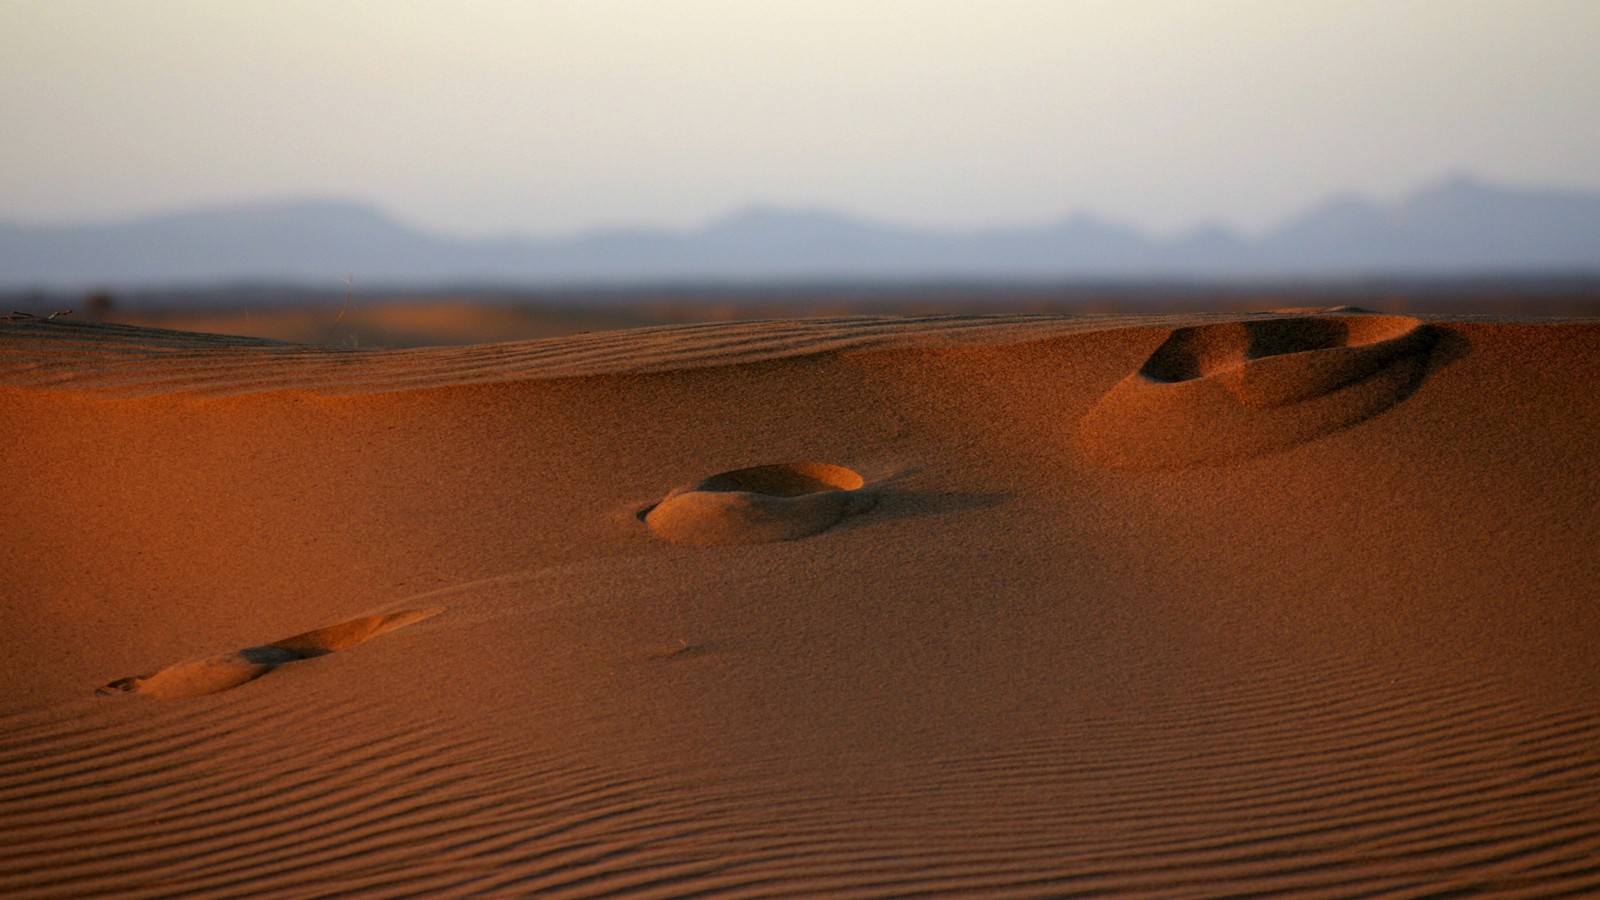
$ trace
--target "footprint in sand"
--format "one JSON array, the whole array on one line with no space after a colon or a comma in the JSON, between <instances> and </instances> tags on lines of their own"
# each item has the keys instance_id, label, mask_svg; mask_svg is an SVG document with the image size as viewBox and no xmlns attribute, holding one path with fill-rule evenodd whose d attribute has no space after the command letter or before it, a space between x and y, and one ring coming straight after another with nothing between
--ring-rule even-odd
<instances>
[{"instance_id":1,"label":"footprint in sand","mask_svg":"<svg viewBox=\"0 0 1600 900\"><path fill-rule=\"evenodd\" d=\"M654 535L674 543L692 545L736 545L796 539L823 532L846 516L868 511L877 503L861 475L850 469L817 461L750 467L718 474L697 484L672 490L663 500L640 515Z\"/></svg>"},{"instance_id":2,"label":"footprint in sand","mask_svg":"<svg viewBox=\"0 0 1600 900\"><path fill-rule=\"evenodd\" d=\"M1424 374L1435 337L1428 327L1415 318L1378 315L1322 315L1275 318L1188 327L1176 329L1142 366L1101 398L1079 423L1078 447L1091 462L1107 467L1152 469L1227 464L1286 448L1364 420L1399 402L1415 388Z\"/></svg>"},{"instance_id":3,"label":"footprint in sand","mask_svg":"<svg viewBox=\"0 0 1600 900\"><path fill-rule=\"evenodd\" d=\"M102 695L136 693L158 698L190 697L221 692L256 679L285 664L347 649L373 637L437 615L443 608L427 608L399 612L387 615L362 617L336 625L304 633L269 644L209 658L174 664L149 675L118 679L98 688L96 693Z\"/></svg>"}]
</instances>

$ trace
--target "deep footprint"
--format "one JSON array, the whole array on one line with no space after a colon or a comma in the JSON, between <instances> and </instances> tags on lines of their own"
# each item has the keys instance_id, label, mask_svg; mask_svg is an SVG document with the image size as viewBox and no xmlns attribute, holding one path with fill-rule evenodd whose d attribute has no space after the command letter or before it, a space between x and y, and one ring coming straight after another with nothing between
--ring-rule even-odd
<instances>
[{"instance_id":1,"label":"deep footprint","mask_svg":"<svg viewBox=\"0 0 1600 900\"><path fill-rule=\"evenodd\" d=\"M1176 329L1139 369L1106 393L1080 422L1077 445L1091 463L1116 468L1174 468L1231 463L1283 449L1360 422L1399 402L1417 386L1426 370L1435 335L1415 318L1377 315L1319 315L1250 320Z\"/></svg>"},{"instance_id":2,"label":"deep footprint","mask_svg":"<svg viewBox=\"0 0 1600 900\"><path fill-rule=\"evenodd\" d=\"M798 539L825 531L846 516L868 511L877 503L861 475L847 468L820 462L801 462L747 468L722 473L690 486L675 489L642 516L652 533L670 542L691 545L734 545Z\"/></svg>"},{"instance_id":3,"label":"deep footprint","mask_svg":"<svg viewBox=\"0 0 1600 900\"><path fill-rule=\"evenodd\" d=\"M246 648L233 653L175 664L148 675L117 679L97 689L96 693L102 695L136 693L163 699L207 695L230 689L256 679L285 664L337 652L359 644L377 635L421 621L443 612L443 608L426 608L403 611L387 615L362 617L332 626L307 632L265 645Z\"/></svg>"}]
</instances>

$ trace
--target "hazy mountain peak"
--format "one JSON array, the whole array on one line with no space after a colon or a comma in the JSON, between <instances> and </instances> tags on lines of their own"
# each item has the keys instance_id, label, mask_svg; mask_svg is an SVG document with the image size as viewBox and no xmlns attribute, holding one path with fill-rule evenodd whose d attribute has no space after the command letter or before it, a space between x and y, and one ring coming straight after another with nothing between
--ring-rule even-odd
<instances>
[{"instance_id":1,"label":"hazy mountain peak","mask_svg":"<svg viewBox=\"0 0 1600 900\"><path fill-rule=\"evenodd\" d=\"M344 198L310 197L258 202L240 202L197 209L164 213L139 220L135 223L158 225L180 223L231 224L238 223L308 225L320 228L335 227L374 227L403 228L395 218L371 204Z\"/></svg>"},{"instance_id":2,"label":"hazy mountain peak","mask_svg":"<svg viewBox=\"0 0 1600 900\"><path fill-rule=\"evenodd\" d=\"M1200 223L1178 235L1174 242L1202 245L1243 244L1243 239L1238 231L1219 221L1209 220Z\"/></svg>"},{"instance_id":3,"label":"hazy mountain peak","mask_svg":"<svg viewBox=\"0 0 1600 900\"><path fill-rule=\"evenodd\" d=\"M819 207L791 207L766 204L751 204L711 222L702 233L839 229L864 229L876 227L864 220L838 211Z\"/></svg>"},{"instance_id":4,"label":"hazy mountain peak","mask_svg":"<svg viewBox=\"0 0 1600 900\"><path fill-rule=\"evenodd\" d=\"M1072 213L1058 220L1053 228L1061 231L1108 232L1133 232L1137 230L1118 223L1111 222L1094 213L1080 210Z\"/></svg>"},{"instance_id":5,"label":"hazy mountain peak","mask_svg":"<svg viewBox=\"0 0 1600 900\"><path fill-rule=\"evenodd\" d=\"M442 239L411 228L379 209L342 198L315 198L223 206L101 226L0 227L0 286L27 287L196 283L244 279L335 282L352 272L370 285L457 281L594 282L784 278L855 279L1060 279L1081 277L1302 276L1558 271L1600 273L1600 193L1499 187L1459 174L1383 205L1355 196L1338 197L1262 235L1250 239L1213 222L1167 240L1081 212L1042 226L954 230L879 224L830 209L757 204L734 211L697 231L607 230L556 239Z\"/></svg>"}]
</instances>

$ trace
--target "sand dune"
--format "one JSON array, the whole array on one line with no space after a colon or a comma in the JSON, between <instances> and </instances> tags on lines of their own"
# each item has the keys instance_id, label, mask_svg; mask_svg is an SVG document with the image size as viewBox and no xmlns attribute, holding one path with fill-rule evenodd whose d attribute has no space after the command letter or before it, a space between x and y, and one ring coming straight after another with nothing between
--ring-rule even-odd
<instances>
[{"instance_id":1,"label":"sand dune","mask_svg":"<svg viewBox=\"0 0 1600 900\"><path fill-rule=\"evenodd\" d=\"M1171 468L1210 463L1225 463L1276 450L1355 424L1397 403L1414 389L1427 368L1435 333L1414 317L1305 315L1193 326L1175 329L1139 370L1120 382L1090 410L1082 422L1080 447L1089 458L1107 466L1137 468Z\"/></svg>"},{"instance_id":2,"label":"sand dune","mask_svg":"<svg viewBox=\"0 0 1600 900\"><path fill-rule=\"evenodd\" d=\"M876 504L876 498L859 474L845 467L815 462L757 466L719 474L691 486L674 489L661 502L641 511L640 517L656 535L674 543L697 545L727 545L798 539L824 531L846 516L866 512Z\"/></svg>"},{"instance_id":3,"label":"sand dune","mask_svg":"<svg viewBox=\"0 0 1600 900\"><path fill-rule=\"evenodd\" d=\"M1173 317L872 317L674 326L519 343L419 350L345 350L57 320L0 323L0 454L7 498L0 521L0 894L11 896L901 896L1210 896L1246 893L1541 896L1600 892L1600 393L1600 322L1385 316L1339 310Z\"/></svg>"}]
</instances>

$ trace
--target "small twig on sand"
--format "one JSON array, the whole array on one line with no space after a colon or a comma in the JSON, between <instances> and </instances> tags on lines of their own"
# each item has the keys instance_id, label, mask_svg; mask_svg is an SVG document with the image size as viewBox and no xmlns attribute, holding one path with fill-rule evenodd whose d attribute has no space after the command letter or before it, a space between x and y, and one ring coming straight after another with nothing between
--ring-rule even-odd
<instances>
[{"instance_id":1,"label":"small twig on sand","mask_svg":"<svg viewBox=\"0 0 1600 900\"><path fill-rule=\"evenodd\" d=\"M353 294L353 272L349 272L343 281L347 287L347 291L344 299L344 303L335 321L335 325L339 324L343 319Z\"/></svg>"},{"instance_id":2,"label":"small twig on sand","mask_svg":"<svg viewBox=\"0 0 1600 900\"><path fill-rule=\"evenodd\" d=\"M9 314L4 316L0 316L0 321L7 322L34 320L41 319L34 314L18 310L14 310ZM60 317L68 316L72 314L72 310L68 309L58 311L43 317L43 320L51 320Z\"/></svg>"}]
</instances>

